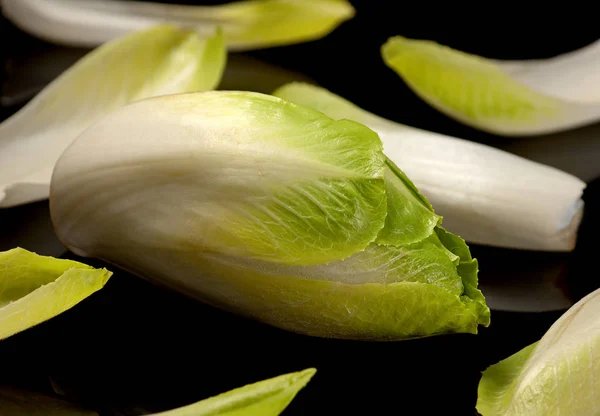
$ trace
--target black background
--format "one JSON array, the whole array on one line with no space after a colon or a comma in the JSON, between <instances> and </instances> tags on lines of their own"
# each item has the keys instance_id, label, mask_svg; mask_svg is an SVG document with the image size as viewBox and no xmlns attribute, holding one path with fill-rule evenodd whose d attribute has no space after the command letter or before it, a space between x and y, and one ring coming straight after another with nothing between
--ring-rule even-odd
<instances>
[{"instance_id":1,"label":"black background","mask_svg":"<svg viewBox=\"0 0 600 416\"><path fill-rule=\"evenodd\" d=\"M542 58L573 50L595 41L600 35L593 13L582 8L533 10L503 6L442 8L429 2L406 5L396 2L352 1L358 14L320 41L231 55L222 88L241 88L268 91L292 79L309 79L386 118L425 129L487 143L553 165L582 177L590 183L585 193L586 211L575 252L566 254L525 252L470 246L481 265L480 282L492 308L492 324L475 335L460 334L394 343L369 343L318 339L292 334L222 312L117 270L104 289L52 320L0 342L0 382L51 393L51 381L73 399L108 415L136 415L180 406L258 380L314 366L319 372L286 410L284 415L327 414L446 414L473 415L481 370L540 338L566 307L600 286L596 262L596 236L600 230L600 130L597 125L565 133L525 139L508 139L474 130L444 116L417 98L381 59L379 48L392 35L431 39L462 50L497 59ZM2 118L9 116L42 87L83 54L85 50L56 47L27 36L2 19ZM6 250L18 245L42 254L59 255L63 249L52 235L46 201L0 211L0 250ZM554 287L563 295L554 302L547 300ZM188 4L211 3L180 0ZM98 266L103 264L79 259Z\"/></svg>"}]
</instances>

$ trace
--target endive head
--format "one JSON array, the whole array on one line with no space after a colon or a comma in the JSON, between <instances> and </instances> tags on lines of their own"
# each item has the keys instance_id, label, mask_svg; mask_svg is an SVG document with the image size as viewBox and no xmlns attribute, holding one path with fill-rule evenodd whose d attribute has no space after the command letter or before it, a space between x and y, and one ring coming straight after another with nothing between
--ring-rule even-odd
<instances>
[{"instance_id":1,"label":"endive head","mask_svg":"<svg viewBox=\"0 0 600 416\"><path fill-rule=\"evenodd\" d=\"M477 286L477 266L463 240L439 228L441 219L405 175L383 154L381 141L375 132L358 122L332 119L320 112L265 94L231 91L214 91L157 97L140 101L117 110L82 133L60 158L53 173L50 207L57 234L64 244L79 255L99 257L148 278L182 290L213 304L286 329L313 335L346 338L397 339L451 332L476 332L479 324L489 323L489 311Z\"/></svg>"},{"instance_id":2,"label":"endive head","mask_svg":"<svg viewBox=\"0 0 600 416\"><path fill-rule=\"evenodd\" d=\"M63 73L14 115L0 124L0 207L9 207L47 198L52 170L61 153L88 126L106 114L130 102L153 96L182 92L208 90L216 87L220 81L226 61L226 51L221 30L204 39L194 32L169 25L157 25L143 31L133 33L105 44L89 53Z\"/></svg>"}]
</instances>

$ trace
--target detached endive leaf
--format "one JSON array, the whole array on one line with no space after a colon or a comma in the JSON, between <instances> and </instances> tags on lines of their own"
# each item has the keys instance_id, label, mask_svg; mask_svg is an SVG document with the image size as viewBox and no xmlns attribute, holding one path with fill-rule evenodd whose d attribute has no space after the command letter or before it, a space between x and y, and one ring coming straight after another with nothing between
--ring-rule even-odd
<instances>
[{"instance_id":1,"label":"detached endive leaf","mask_svg":"<svg viewBox=\"0 0 600 416\"><path fill-rule=\"evenodd\" d=\"M479 385L477 409L483 416L512 416L597 415L600 407L600 289L580 300L558 319L540 340L502 361L486 369Z\"/></svg>"},{"instance_id":2,"label":"detached endive leaf","mask_svg":"<svg viewBox=\"0 0 600 416\"><path fill-rule=\"evenodd\" d=\"M577 178L564 172L488 146L407 126L379 117L320 87L299 83L290 83L279 88L273 94L283 99L314 108L335 119L349 119L363 123L378 133L388 157L401 167L444 218L444 227L473 243L510 248L555 251L573 250L584 206L581 198L585 183Z\"/></svg>"},{"instance_id":3,"label":"detached endive leaf","mask_svg":"<svg viewBox=\"0 0 600 416\"><path fill-rule=\"evenodd\" d=\"M0 207L8 207L48 198L51 174L58 157L77 135L105 114L130 102L152 96L212 89L218 85L225 65L226 53L220 32L208 39L202 39L195 33L166 25L160 25L144 31L135 33L106 44L88 54L50 84L19 111L0 125Z\"/></svg>"},{"instance_id":4,"label":"detached endive leaf","mask_svg":"<svg viewBox=\"0 0 600 416\"><path fill-rule=\"evenodd\" d=\"M2 386L0 389L0 415L5 416L99 416L96 412L84 409L63 399L29 391L19 390L12 387Z\"/></svg>"},{"instance_id":5,"label":"detached endive leaf","mask_svg":"<svg viewBox=\"0 0 600 416\"><path fill-rule=\"evenodd\" d=\"M73 46L93 47L133 31L144 29L151 25L167 22L192 29L203 35L212 34L218 25L223 28L227 46L231 50L248 50L304 42L320 38L328 34L343 22L353 17L355 12L348 0L254 0L238 1L215 6L174 5L139 1L91 0L2 0L3 12L7 18L26 31L51 42Z\"/></svg>"},{"instance_id":6,"label":"detached endive leaf","mask_svg":"<svg viewBox=\"0 0 600 416\"><path fill-rule=\"evenodd\" d=\"M0 253L0 339L6 338L52 318L69 309L103 287L113 273L105 269L96 269L92 267L78 262L39 255L20 248L16 248L11 250Z\"/></svg>"},{"instance_id":7,"label":"detached endive leaf","mask_svg":"<svg viewBox=\"0 0 600 416\"><path fill-rule=\"evenodd\" d=\"M581 51L546 61L538 61L531 63L507 62L503 64L498 61L452 49L432 41L408 39L399 35L388 40L382 47L382 55L386 64L398 73L412 90L422 99L441 112L467 125L492 133L508 136L527 136L562 131L593 123L600 119L600 96L595 92L600 68L600 44L591 46Z\"/></svg>"},{"instance_id":8,"label":"detached endive leaf","mask_svg":"<svg viewBox=\"0 0 600 416\"><path fill-rule=\"evenodd\" d=\"M336 121L315 110L263 94L249 92L215 91L150 98L123 107L85 131L62 155L53 174L50 203L52 219L59 239L77 254L104 259L144 277L184 291L209 303L288 330L316 336L376 340L400 339L452 332L477 332L478 325L489 324L489 310L477 286L477 266L463 240L440 229L441 219L401 170L383 155L380 137L364 125L348 120Z\"/></svg>"},{"instance_id":9,"label":"detached endive leaf","mask_svg":"<svg viewBox=\"0 0 600 416\"><path fill-rule=\"evenodd\" d=\"M285 409L298 393L310 380L317 371L311 368L302 371L283 375L244 386L201 401L191 405L164 412L153 414L153 416L277 416Z\"/></svg>"}]
</instances>

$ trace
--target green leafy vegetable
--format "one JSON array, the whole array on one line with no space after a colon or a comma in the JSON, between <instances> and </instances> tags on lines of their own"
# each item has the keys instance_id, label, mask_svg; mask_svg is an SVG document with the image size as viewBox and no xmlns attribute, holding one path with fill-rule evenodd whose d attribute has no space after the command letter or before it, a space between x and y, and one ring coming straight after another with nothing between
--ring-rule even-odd
<instances>
[{"instance_id":1,"label":"green leafy vegetable","mask_svg":"<svg viewBox=\"0 0 600 416\"><path fill-rule=\"evenodd\" d=\"M41 256L20 248L16 248L11 250L0 253L0 339L6 338L52 318L69 309L103 287L113 273L105 269L96 269L90 266L74 261Z\"/></svg>"},{"instance_id":2,"label":"green leafy vegetable","mask_svg":"<svg viewBox=\"0 0 600 416\"><path fill-rule=\"evenodd\" d=\"M509 248L556 251L569 251L574 248L577 234L583 211L582 194L586 184L578 178L564 172L488 146L406 126L369 113L343 98L323 88L303 83L289 83L277 89L273 95L320 111L335 119L350 119L364 124L377 132L382 141L386 155L403 169L444 218L444 228L460 235L469 242Z\"/></svg>"},{"instance_id":3,"label":"green leafy vegetable","mask_svg":"<svg viewBox=\"0 0 600 416\"><path fill-rule=\"evenodd\" d=\"M154 414L153 416L255 416L277 416L285 409L298 393L310 380L317 371L311 368L298 372L283 375L241 387L201 401L191 405L168 411Z\"/></svg>"},{"instance_id":4,"label":"green leafy vegetable","mask_svg":"<svg viewBox=\"0 0 600 416\"><path fill-rule=\"evenodd\" d=\"M600 406L600 352L600 289L580 300L558 319L540 340L485 370L479 386L477 409L483 416L509 416L596 415Z\"/></svg>"},{"instance_id":5,"label":"green leafy vegetable","mask_svg":"<svg viewBox=\"0 0 600 416\"><path fill-rule=\"evenodd\" d=\"M222 26L228 50L246 50L298 43L318 39L328 34L343 22L353 17L356 11L347 0L251 0L231 2L223 5L209 6L165 4L141 1L81 0L2 0L4 15L24 30L46 40L64 45L93 47L131 32L144 29L151 25L168 22L197 31L201 35L212 34L217 26Z\"/></svg>"},{"instance_id":6,"label":"green leafy vegetable","mask_svg":"<svg viewBox=\"0 0 600 416\"><path fill-rule=\"evenodd\" d=\"M410 39L396 35L382 46L382 53L385 63L399 74L410 88L422 99L441 112L467 125L492 133L508 136L524 136L561 131L592 123L600 119L600 96L588 90L594 90L597 83L600 64L596 58L598 45L567 57L558 57L548 62L516 63L497 61L455 50L432 41Z\"/></svg>"},{"instance_id":7,"label":"green leafy vegetable","mask_svg":"<svg viewBox=\"0 0 600 416\"><path fill-rule=\"evenodd\" d=\"M18 112L0 124L0 207L9 207L48 198L50 181L53 168L60 155L79 133L111 111L127 103L151 96L212 89L218 85L225 65L226 53L221 32L208 39L202 39L197 34L168 25L159 25L144 31L134 33L106 44L85 56L51 83Z\"/></svg>"},{"instance_id":8,"label":"green leafy vegetable","mask_svg":"<svg viewBox=\"0 0 600 416\"><path fill-rule=\"evenodd\" d=\"M151 98L123 107L84 132L59 159L53 177L50 204L53 222L60 240L77 254L105 259L147 278L187 292L209 303L285 329L316 336L387 340L456 332L476 332L479 324L489 324L489 310L477 286L477 266L463 240L440 229L441 219L409 180L384 154L379 136L363 125L349 120L336 121L315 110L265 94L231 91L214 91Z\"/></svg>"}]
</instances>

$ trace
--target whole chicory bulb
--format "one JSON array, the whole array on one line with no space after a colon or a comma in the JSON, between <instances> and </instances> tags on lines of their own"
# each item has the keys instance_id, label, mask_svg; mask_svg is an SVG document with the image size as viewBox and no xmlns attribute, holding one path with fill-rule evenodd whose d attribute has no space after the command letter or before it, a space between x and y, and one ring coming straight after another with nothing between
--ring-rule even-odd
<instances>
[{"instance_id":1,"label":"whole chicory bulb","mask_svg":"<svg viewBox=\"0 0 600 416\"><path fill-rule=\"evenodd\" d=\"M53 173L50 202L52 219L61 242L79 255L101 258L155 282L159 282L196 297L205 302L284 329L314 336L352 339L393 340L455 332L477 333L478 324L489 325L489 310L477 285L477 263L463 240L440 227L441 218L398 167L384 155L379 135L362 124L348 120L335 120L318 111L268 95L250 92L213 91L153 97L122 107L84 131L62 155Z\"/></svg>"}]
</instances>

